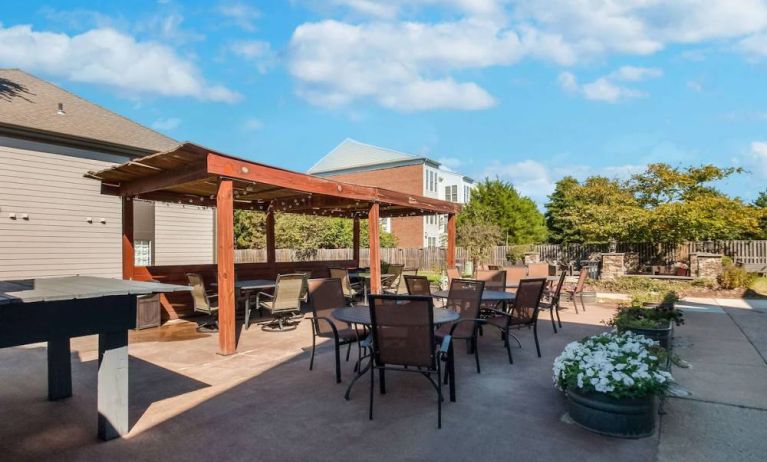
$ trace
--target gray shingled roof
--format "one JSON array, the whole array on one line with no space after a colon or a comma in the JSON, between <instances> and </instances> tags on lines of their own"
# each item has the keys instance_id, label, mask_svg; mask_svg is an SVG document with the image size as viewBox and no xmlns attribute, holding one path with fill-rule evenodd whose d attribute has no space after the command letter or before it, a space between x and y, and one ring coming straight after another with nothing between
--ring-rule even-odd
<instances>
[{"instance_id":1,"label":"gray shingled roof","mask_svg":"<svg viewBox=\"0 0 767 462\"><path fill-rule=\"evenodd\" d=\"M343 141L307 171L310 174L317 174L384 164L388 164L402 162L431 162L438 165L438 163L431 161L427 158L415 156L397 151L363 143L348 138Z\"/></svg>"},{"instance_id":2,"label":"gray shingled roof","mask_svg":"<svg viewBox=\"0 0 767 462\"><path fill-rule=\"evenodd\" d=\"M81 98L65 90L18 69L0 69L0 123L71 136L153 151L167 151L177 145L177 141ZM58 113L59 103L63 104L64 116Z\"/></svg>"}]
</instances>

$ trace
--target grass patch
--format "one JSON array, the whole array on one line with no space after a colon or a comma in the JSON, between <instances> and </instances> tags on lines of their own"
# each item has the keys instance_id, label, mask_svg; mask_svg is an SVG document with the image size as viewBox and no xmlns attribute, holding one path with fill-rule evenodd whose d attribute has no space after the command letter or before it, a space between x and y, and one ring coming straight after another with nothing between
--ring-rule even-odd
<instances>
[{"instance_id":1,"label":"grass patch","mask_svg":"<svg viewBox=\"0 0 767 462\"><path fill-rule=\"evenodd\" d=\"M767 296L767 277L758 277L753 280L748 288L760 295Z\"/></svg>"}]
</instances>

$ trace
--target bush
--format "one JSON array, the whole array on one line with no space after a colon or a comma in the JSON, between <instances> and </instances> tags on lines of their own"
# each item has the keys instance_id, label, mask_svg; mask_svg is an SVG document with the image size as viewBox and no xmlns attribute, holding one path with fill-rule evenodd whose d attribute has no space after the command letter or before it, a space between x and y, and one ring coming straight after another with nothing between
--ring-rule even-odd
<instances>
[{"instance_id":1,"label":"bush","mask_svg":"<svg viewBox=\"0 0 767 462\"><path fill-rule=\"evenodd\" d=\"M722 273L718 279L720 286L724 289L748 288L750 285L756 277L754 274L749 273L748 274L744 268L732 265L725 266Z\"/></svg>"}]
</instances>

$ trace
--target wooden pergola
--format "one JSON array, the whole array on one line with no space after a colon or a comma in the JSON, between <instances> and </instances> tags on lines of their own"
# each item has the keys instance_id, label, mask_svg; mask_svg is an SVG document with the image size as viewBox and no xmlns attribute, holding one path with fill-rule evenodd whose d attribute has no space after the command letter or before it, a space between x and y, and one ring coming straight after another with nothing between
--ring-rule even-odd
<instances>
[{"instance_id":1,"label":"wooden pergola","mask_svg":"<svg viewBox=\"0 0 767 462\"><path fill-rule=\"evenodd\" d=\"M288 266L275 260L275 212L346 218L354 219L354 248L352 265L359 266L360 232L360 219L367 218L370 248L371 293L380 293L381 287L379 229L378 218L442 214L447 214L447 266L455 266L456 215L461 207L455 203L373 187L341 182L253 162L211 150L186 141L169 151L157 153L97 172L89 172L86 176L102 181L102 193L122 196L122 254L123 278L140 280L157 279L166 282L182 282L185 271L215 270L218 282L219 352L226 355L236 351L233 210L239 209L260 211L266 213L266 237L267 261L263 264L242 264L246 273L272 277ZM134 199L216 207L216 265L201 265L177 267L134 267L133 204Z\"/></svg>"}]
</instances>

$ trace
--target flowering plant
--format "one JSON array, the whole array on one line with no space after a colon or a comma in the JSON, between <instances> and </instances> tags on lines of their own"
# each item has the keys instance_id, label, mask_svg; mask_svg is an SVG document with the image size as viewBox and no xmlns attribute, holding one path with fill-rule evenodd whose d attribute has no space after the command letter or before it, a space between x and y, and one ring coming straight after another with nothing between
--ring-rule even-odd
<instances>
[{"instance_id":1,"label":"flowering plant","mask_svg":"<svg viewBox=\"0 0 767 462\"><path fill-rule=\"evenodd\" d=\"M554 360L553 377L555 385L559 390L577 389L583 392L596 392L605 394L615 398L637 398L659 394L667 388L672 378L668 372L661 370L658 354L666 352L656 342L641 335L636 335L629 331L621 333L615 331L590 337L568 344L563 352Z\"/></svg>"}]
</instances>

